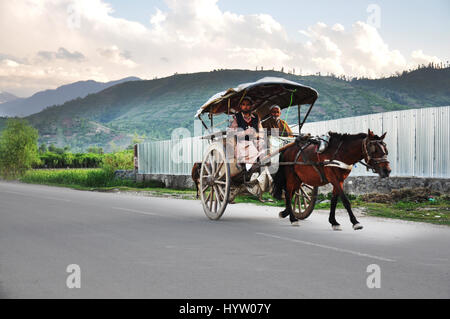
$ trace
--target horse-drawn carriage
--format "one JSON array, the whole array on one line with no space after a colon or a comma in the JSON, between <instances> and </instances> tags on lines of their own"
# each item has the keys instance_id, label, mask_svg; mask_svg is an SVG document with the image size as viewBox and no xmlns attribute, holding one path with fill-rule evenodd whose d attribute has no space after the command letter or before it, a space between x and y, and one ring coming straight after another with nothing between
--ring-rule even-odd
<instances>
[{"instance_id":1,"label":"horse-drawn carriage","mask_svg":"<svg viewBox=\"0 0 450 319\"><path fill-rule=\"evenodd\" d=\"M286 210L280 213L280 217L290 216L291 223L296 224L297 219L305 219L313 212L319 187L331 182L335 188L340 187L331 180L328 173L338 171L343 173L342 181L349 175L352 164L364 158L368 166L381 174L381 163L387 164L386 173L388 169L387 152L381 138L370 132L364 136L359 134L363 140L355 139L360 142L359 149L365 151L352 163L346 163L337 155L347 143L343 135L333 151L332 156L324 157L308 155L308 152L316 154L318 147L318 139L300 132L318 97L317 91L310 87L280 78L264 78L256 82L242 84L235 88L215 94L197 111L196 116L207 130L207 134L202 137L211 143L204 154L199 173L197 186L204 211L208 218L216 220L222 216L228 204L239 193L259 187L259 192L268 190L275 186L279 189L276 191L280 196L282 187L285 192ZM253 99L253 111L263 121L269 117L271 106L277 105L283 110L297 105L298 133L290 137L280 137L269 132L265 139L266 143L265 151L258 158L257 164L260 176L265 175L266 187L258 186L261 179L245 179L245 167L237 162L235 151L236 143L236 136L230 133L229 129L217 129L214 120L219 115L227 117L226 123L231 123L230 116L238 112L240 103L246 97ZM310 179L307 175L301 176L297 173L296 178L286 180L286 175L298 167L305 172L310 168L314 177ZM278 162L279 153L287 150L294 154L289 159L286 155ZM303 105L309 105L303 116L301 110ZM209 126L203 119L204 114L209 117ZM333 229L338 228L337 222L332 222ZM351 216L354 226L359 223ZM342 189L338 195L344 199Z\"/></svg>"}]
</instances>

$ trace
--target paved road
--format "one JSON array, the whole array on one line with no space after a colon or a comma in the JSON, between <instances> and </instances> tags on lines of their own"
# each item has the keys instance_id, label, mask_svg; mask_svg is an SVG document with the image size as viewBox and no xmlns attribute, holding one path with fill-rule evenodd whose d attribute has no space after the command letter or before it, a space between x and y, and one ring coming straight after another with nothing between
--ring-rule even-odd
<instances>
[{"instance_id":1,"label":"paved road","mask_svg":"<svg viewBox=\"0 0 450 319\"><path fill-rule=\"evenodd\" d=\"M343 232L333 232L328 224L326 212L316 212L299 227L291 227L288 221L276 218L279 209L245 204L230 205L220 221L211 221L206 218L198 201L143 197L130 195L79 191L53 187L0 182L0 296L5 298L100 298L349 298L450 298L450 227L366 217L358 218L365 227L363 231L353 231L346 215L338 214L338 219L344 227ZM81 270L81 288L68 289L65 282L69 274L66 269L69 264L78 264ZM381 288L368 289L366 282L368 277L367 266L376 263L380 268Z\"/></svg>"}]
</instances>

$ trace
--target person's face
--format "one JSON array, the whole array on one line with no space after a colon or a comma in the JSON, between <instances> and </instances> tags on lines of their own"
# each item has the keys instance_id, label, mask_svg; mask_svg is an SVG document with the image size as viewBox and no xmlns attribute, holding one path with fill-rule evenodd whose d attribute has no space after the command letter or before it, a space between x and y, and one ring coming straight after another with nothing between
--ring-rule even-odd
<instances>
[{"instance_id":1,"label":"person's face","mask_svg":"<svg viewBox=\"0 0 450 319\"><path fill-rule=\"evenodd\" d=\"M250 113L252 108L252 104L247 100L243 100L241 103L241 111L244 113Z\"/></svg>"},{"instance_id":2,"label":"person's face","mask_svg":"<svg viewBox=\"0 0 450 319\"><path fill-rule=\"evenodd\" d=\"M281 116L281 112L280 109L276 108L275 108L271 110L271 116L277 119Z\"/></svg>"}]
</instances>

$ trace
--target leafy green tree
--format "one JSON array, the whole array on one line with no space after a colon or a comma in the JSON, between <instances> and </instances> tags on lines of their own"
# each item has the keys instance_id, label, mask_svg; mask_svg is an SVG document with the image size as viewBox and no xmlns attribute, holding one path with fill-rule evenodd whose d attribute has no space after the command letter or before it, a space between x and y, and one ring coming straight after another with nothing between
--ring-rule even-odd
<instances>
[{"instance_id":1,"label":"leafy green tree","mask_svg":"<svg viewBox=\"0 0 450 319\"><path fill-rule=\"evenodd\" d=\"M127 150L133 150L135 144L139 144L143 142L147 137L145 134L141 135L140 135L135 132L134 133L133 138L130 145L127 148Z\"/></svg>"},{"instance_id":2,"label":"leafy green tree","mask_svg":"<svg viewBox=\"0 0 450 319\"><path fill-rule=\"evenodd\" d=\"M27 170L31 168L33 164L39 161L37 144L38 138L38 131L29 125L27 121L22 119L8 119L6 126L0 137L0 174L3 178L10 179L21 176Z\"/></svg>"},{"instance_id":3,"label":"leafy green tree","mask_svg":"<svg viewBox=\"0 0 450 319\"><path fill-rule=\"evenodd\" d=\"M56 153L57 148L56 147L53 143L48 147L48 151L55 153Z\"/></svg>"},{"instance_id":4,"label":"leafy green tree","mask_svg":"<svg viewBox=\"0 0 450 319\"><path fill-rule=\"evenodd\" d=\"M47 145L44 143L42 143L39 147L39 153L42 154L46 153L47 151Z\"/></svg>"},{"instance_id":5,"label":"leafy green tree","mask_svg":"<svg viewBox=\"0 0 450 319\"><path fill-rule=\"evenodd\" d=\"M102 147L94 146L92 146L88 148L87 151L89 153L99 154L103 154L104 152Z\"/></svg>"},{"instance_id":6,"label":"leafy green tree","mask_svg":"<svg viewBox=\"0 0 450 319\"><path fill-rule=\"evenodd\" d=\"M134 169L134 159L133 152L128 150L118 151L119 152L109 153L104 155L103 160L101 166L105 172L111 175L114 175L114 171L119 170L130 170Z\"/></svg>"}]
</instances>

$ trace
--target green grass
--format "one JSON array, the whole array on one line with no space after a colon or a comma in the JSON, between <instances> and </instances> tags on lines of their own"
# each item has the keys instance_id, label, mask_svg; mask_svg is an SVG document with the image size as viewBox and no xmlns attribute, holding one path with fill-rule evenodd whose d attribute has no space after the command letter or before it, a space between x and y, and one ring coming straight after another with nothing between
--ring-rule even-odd
<instances>
[{"instance_id":1,"label":"green grass","mask_svg":"<svg viewBox=\"0 0 450 319\"><path fill-rule=\"evenodd\" d=\"M133 187L137 188L154 187L160 187L162 183L155 181L151 181L140 183L130 180L114 179L114 174L108 170L98 169L43 169L39 170L28 170L19 180L26 183L43 184L57 186L67 186L80 189L95 188L121 187Z\"/></svg>"},{"instance_id":2,"label":"green grass","mask_svg":"<svg viewBox=\"0 0 450 319\"><path fill-rule=\"evenodd\" d=\"M371 216L400 219L405 220L445 225L450 225L450 200L443 198L438 198L436 201L423 203L405 202L399 202L394 204L374 203L365 203L365 207L367 208L367 214Z\"/></svg>"},{"instance_id":3,"label":"green grass","mask_svg":"<svg viewBox=\"0 0 450 319\"><path fill-rule=\"evenodd\" d=\"M240 195L235 198L234 202L237 203L249 203L257 205L267 206L280 207L284 207L284 201L278 201L268 194L264 193L262 197L265 202L258 201L260 200L254 196L248 195Z\"/></svg>"}]
</instances>

